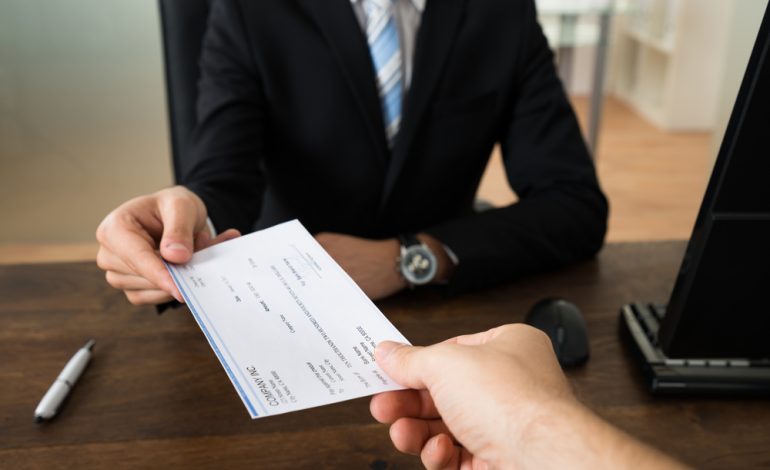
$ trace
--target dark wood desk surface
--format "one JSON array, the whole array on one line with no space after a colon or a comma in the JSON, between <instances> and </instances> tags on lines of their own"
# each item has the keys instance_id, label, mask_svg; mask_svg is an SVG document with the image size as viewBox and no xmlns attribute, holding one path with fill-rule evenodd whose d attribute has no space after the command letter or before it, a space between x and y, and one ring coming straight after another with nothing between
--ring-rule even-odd
<instances>
[{"instance_id":1,"label":"dark wood desk surface","mask_svg":"<svg viewBox=\"0 0 770 470\"><path fill-rule=\"evenodd\" d=\"M313 467L348 468L419 468L418 458L401 455L392 449L386 427L371 420L366 399L252 421L193 319L185 308L158 317L150 308L133 307L117 292L109 288L95 265L69 264L0 267L0 468L180 467L240 468ZM654 399L646 393L639 373L618 339L618 309L622 303L634 300L666 301L685 245L681 242L659 243L609 245L597 260L501 288L447 300L432 292L407 293L379 304L388 317L414 344L428 344L459 334L483 330L500 324L522 321L529 307L545 296L560 296L575 301L584 311L591 337L592 357L586 367L568 374L582 400L607 420L686 462L702 468L734 468L770 466L770 400ZM94 359L56 420L42 425L33 424L33 409L63 365L88 338L98 339Z\"/></svg>"}]
</instances>

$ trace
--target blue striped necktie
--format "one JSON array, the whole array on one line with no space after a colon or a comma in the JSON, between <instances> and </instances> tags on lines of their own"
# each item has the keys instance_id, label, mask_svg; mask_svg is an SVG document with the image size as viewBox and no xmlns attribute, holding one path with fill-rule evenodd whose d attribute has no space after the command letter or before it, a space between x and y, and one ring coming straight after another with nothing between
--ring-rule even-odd
<instances>
[{"instance_id":1,"label":"blue striped necktie","mask_svg":"<svg viewBox=\"0 0 770 470\"><path fill-rule=\"evenodd\" d=\"M377 84L381 103L386 135L389 147L392 148L400 126L402 105L403 83L402 58L398 33L394 16L392 0L364 0L364 8L367 18L366 34L376 74Z\"/></svg>"}]
</instances>

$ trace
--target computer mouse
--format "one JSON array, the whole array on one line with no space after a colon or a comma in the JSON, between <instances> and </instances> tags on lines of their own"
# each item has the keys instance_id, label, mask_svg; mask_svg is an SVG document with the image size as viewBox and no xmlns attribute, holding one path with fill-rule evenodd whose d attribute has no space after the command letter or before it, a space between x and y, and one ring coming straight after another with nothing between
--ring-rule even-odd
<instances>
[{"instance_id":1,"label":"computer mouse","mask_svg":"<svg viewBox=\"0 0 770 470\"><path fill-rule=\"evenodd\" d=\"M555 352L560 364L564 368L577 366L585 362L589 356L589 344L586 325L581 312L576 305L566 300L555 298L547 298L534 305L526 317L526 323L545 332L550 337Z\"/></svg>"}]
</instances>

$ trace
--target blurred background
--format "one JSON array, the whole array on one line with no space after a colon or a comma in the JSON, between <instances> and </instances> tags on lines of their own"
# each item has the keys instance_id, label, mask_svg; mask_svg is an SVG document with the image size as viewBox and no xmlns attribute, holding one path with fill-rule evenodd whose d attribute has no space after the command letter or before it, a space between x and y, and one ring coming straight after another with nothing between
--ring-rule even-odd
<instances>
[{"instance_id":1,"label":"blurred background","mask_svg":"<svg viewBox=\"0 0 770 470\"><path fill-rule=\"evenodd\" d=\"M94 228L112 208L128 199L173 184L166 107L158 9L155 0L0 0L0 263L92 259L95 255ZM611 203L609 241L688 239L767 0L538 0L541 23L556 54L558 67L593 151L600 177ZM499 153L495 150L478 195L497 206L515 201L502 169Z\"/></svg>"}]
</instances>

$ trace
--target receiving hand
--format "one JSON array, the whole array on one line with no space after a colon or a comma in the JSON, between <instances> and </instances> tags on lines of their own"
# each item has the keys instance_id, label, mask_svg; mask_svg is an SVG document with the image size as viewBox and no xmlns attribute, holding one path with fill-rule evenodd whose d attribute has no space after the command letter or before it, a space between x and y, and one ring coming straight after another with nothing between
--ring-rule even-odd
<instances>
[{"instance_id":1,"label":"receiving hand","mask_svg":"<svg viewBox=\"0 0 770 470\"><path fill-rule=\"evenodd\" d=\"M426 468L482 468L487 464L497 467L509 460L509 446L516 448L529 425L538 418L540 405L560 403L564 407L576 406L575 400L555 358L549 338L539 331L524 325L508 325L473 335L461 336L424 348L407 346L389 342L381 343L376 349L376 361L393 380L414 390L391 392L376 395L371 402L371 413L379 422L392 423L390 434L396 448L402 452L420 455Z\"/></svg>"},{"instance_id":2,"label":"receiving hand","mask_svg":"<svg viewBox=\"0 0 770 470\"><path fill-rule=\"evenodd\" d=\"M106 216L97 229L96 236L100 246L97 256L97 265L106 272L107 282L112 286L123 291L132 304L159 304L175 298L179 301L184 302L161 258L173 263L186 263L194 252L220 242L240 236L238 230L230 229L212 239L206 224L207 214L205 206L199 197L182 186L175 186L150 195L138 197L125 203Z\"/></svg>"},{"instance_id":3,"label":"receiving hand","mask_svg":"<svg viewBox=\"0 0 770 470\"><path fill-rule=\"evenodd\" d=\"M428 469L513 468L521 469L600 468L682 468L680 464L628 436L601 420L575 399L554 355L551 343L545 334L529 326L518 324L502 326L479 334L462 336L425 348L382 342L376 349L376 361L394 381L412 389L379 394L373 397L370 405L371 413L378 421L391 424L390 437L397 449L406 453L420 455L423 463Z\"/></svg>"},{"instance_id":4,"label":"receiving hand","mask_svg":"<svg viewBox=\"0 0 770 470\"><path fill-rule=\"evenodd\" d=\"M315 237L321 245L343 269L361 288L370 299L380 299L393 294L406 287L407 283L397 270L396 261L400 253L400 244L396 239L378 240L372 240L335 233L320 233Z\"/></svg>"}]
</instances>

